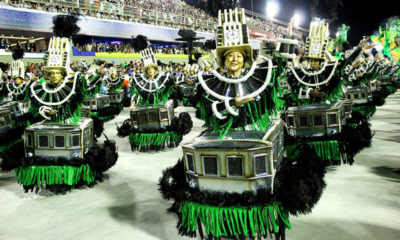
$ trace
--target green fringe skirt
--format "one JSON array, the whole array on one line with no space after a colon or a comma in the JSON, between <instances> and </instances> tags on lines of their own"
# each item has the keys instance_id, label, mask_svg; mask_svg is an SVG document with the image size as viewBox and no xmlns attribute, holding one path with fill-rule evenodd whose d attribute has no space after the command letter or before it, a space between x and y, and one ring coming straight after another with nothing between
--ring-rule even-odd
<instances>
[{"instance_id":1,"label":"green fringe skirt","mask_svg":"<svg viewBox=\"0 0 400 240\"><path fill-rule=\"evenodd\" d=\"M277 233L284 230L286 228L291 229L291 225L289 221L289 214L280 204L276 202L269 205L261 206L244 207L236 206L224 207L207 205L189 201L185 201L181 203L179 213L180 219L180 227L184 228L187 232L193 232L200 231L204 228L205 233L214 237L228 237L239 236L262 237L267 235L270 233Z\"/></svg>"},{"instance_id":2,"label":"green fringe skirt","mask_svg":"<svg viewBox=\"0 0 400 240\"><path fill-rule=\"evenodd\" d=\"M156 150L163 149L166 147L176 147L180 143L182 139L181 135L173 131L166 131L162 133L141 133L139 132L135 133L131 132L129 136L129 140L131 145L132 152L137 150L141 151L152 150L152 149Z\"/></svg>"},{"instance_id":3,"label":"green fringe skirt","mask_svg":"<svg viewBox=\"0 0 400 240\"><path fill-rule=\"evenodd\" d=\"M90 186L90 185L94 184L97 178L100 174L90 168L89 164L84 164L80 166L71 166L67 165L61 166L37 166L19 167L16 169L16 173L19 183L25 188L39 188L42 186L48 187L52 185L61 185L73 188L78 185L86 184Z\"/></svg>"}]
</instances>

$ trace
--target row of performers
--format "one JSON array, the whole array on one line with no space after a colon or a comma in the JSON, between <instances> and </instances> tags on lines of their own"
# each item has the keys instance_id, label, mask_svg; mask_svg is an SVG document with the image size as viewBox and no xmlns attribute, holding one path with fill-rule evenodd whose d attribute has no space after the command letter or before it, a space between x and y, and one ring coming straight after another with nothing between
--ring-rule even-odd
<instances>
[{"instance_id":1,"label":"row of performers","mask_svg":"<svg viewBox=\"0 0 400 240\"><path fill-rule=\"evenodd\" d=\"M204 121L207 129L191 142L183 145L183 156L176 165L165 170L159 183L160 191L165 199L174 201L170 210L176 213L179 219L177 227L180 234L193 237L198 234L202 239L257 239L266 238L285 239L285 229L292 228L288 216L309 213L318 201L325 187L324 177L326 165L352 164L356 155L363 149L371 145L372 134L368 120L383 103L386 97L396 91L399 86L399 65L382 53L382 46L365 38L355 47L346 51L340 46L336 46L334 54L328 46L328 22L316 18L310 25L310 30L305 49L298 49L299 42L290 36L276 39L270 56L254 55L249 40L244 9L220 11L216 39L216 49L208 59L200 59L198 65L187 67L188 73L184 78L183 95L188 103L196 108L196 116ZM136 81L137 96L143 97L147 91L161 85L157 75L150 81L145 75ZM137 134L137 126L141 124L141 113L133 111L127 124L130 133ZM135 137L130 140L136 148ZM295 53L304 52L301 56Z\"/></svg>"},{"instance_id":2,"label":"row of performers","mask_svg":"<svg viewBox=\"0 0 400 240\"><path fill-rule=\"evenodd\" d=\"M145 72L132 76L130 117L117 129L120 137L128 136L133 150L150 150L177 146L193 126L189 113L181 113L178 117L174 116L175 100L181 97L185 103L197 107L196 116L205 121L206 130L197 138L183 146L184 155L174 167L166 169L160 181L160 190L164 198L175 200L172 209L179 217L178 230L183 235L195 236L197 232L202 237L236 239L240 237L258 238L272 235L277 239L285 239L285 229L290 228L289 215L309 213L320 197L325 186L324 180L325 166L353 163L355 155L370 144L372 136L368 121L375 111L376 106L383 104L385 98L396 90L399 66L387 60L375 45L368 45L368 39L364 39L355 48L339 54L340 58L333 57L328 48L328 24L323 20L316 19L311 23L304 56L294 54L299 42L291 37L275 39L275 48L269 57L254 56L249 40L244 9L220 11L215 51L207 58L200 59L198 64L186 67L186 74L176 82L172 81L169 73L159 71L156 59L144 37L138 36L133 43L136 51L140 50ZM28 190L44 186L50 189L71 188L81 184L92 184L101 177L101 173L114 165L117 158L115 143L107 139L102 146L93 141L96 133L96 119L109 119L110 111L103 113L98 109L89 115L93 120L81 117L83 102L92 100L101 89L100 78L104 72L103 67L92 67L84 78L82 74L72 72L69 67L70 36L59 35L51 40L46 60L48 77L30 84L26 96L30 99L29 106L22 119L10 118L12 129L2 136L2 140L10 137L10 131L24 130L15 141L20 144L3 146L2 159L10 169L15 167L19 182ZM114 91L120 93L121 79L114 73L107 81L119 81ZM45 118L44 122L31 125L38 116ZM178 83L182 91L180 95L176 93ZM99 106L96 101L87 103ZM69 16L61 16L56 22ZM19 150L22 144L24 151Z\"/></svg>"}]
</instances>

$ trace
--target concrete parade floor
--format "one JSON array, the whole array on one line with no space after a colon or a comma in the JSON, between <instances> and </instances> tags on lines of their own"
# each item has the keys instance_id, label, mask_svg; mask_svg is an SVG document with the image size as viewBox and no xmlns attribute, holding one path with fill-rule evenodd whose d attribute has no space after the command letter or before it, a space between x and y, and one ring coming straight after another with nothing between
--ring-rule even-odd
<instances>
[{"instance_id":1,"label":"concrete parade floor","mask_svg":"<svg viewBox=\"0 0 400 240\"><path fill-rule=\"evenodd\" d=\"M142 153L131 152L127 138L117 138L115 123L120 124L129 116L126 108L123 113L111 122L106 123L105 133L111 138L117 141L119 150L119 161L105 174L104 181L91 188L76 189L64 195L55 195L46 191L36 193L24 193L23 189L17 182L14 171L9 173L0 173L0 240L28 239L33 240L61 240L72 239L79 240L100 239L177 240L190 238L180 237L176 229L177 217L167 212L172 202L163 200L159 194L157 184L163 169L174 165L182 153L181 148L169 149L160 152ZM287 231L287 240L400 240L400 92L387 98L384 107L379 107L371 122L375 134L371 148L365 150L358 155L353 166L344 165L330 168L326 176L327 187L320 201L309 215L290 218L293 229ZM195 118L193 131L185 136L183 142L187 142L197 136L202 129L202 122ZM180 107L177 111L190 110ZM194 111L190 109L193 119Z\"/></svg>"}]
</instances>

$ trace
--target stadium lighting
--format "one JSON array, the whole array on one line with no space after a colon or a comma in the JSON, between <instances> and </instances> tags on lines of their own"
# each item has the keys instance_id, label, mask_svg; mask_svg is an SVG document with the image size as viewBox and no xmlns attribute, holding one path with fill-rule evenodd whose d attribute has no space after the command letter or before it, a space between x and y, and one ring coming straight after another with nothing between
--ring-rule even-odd
<instances>
[{"instance_id":1,"label":"stadium lighting","mask_svg":"<svg viewBox=\"0 0 400 240\"><path fill-rule=\"evenodd\" d=\"M274 0L269 0L267 3L266 7L267 17L271 19L272 19L278 14L279 10L279 5L278 1Z\"/></svg>"},{"instance_id":2,"label":"stadium lighting","mask_svg":"<svg viewBox=\"0 0 400 240\"><path fill-rule=\"evenodd\" d=\"M298 13L295 13L293 17L292 17L295 28L296 27L300 26L301 22L302 24L303 19L303 15L297 12Z\"/></svg>"}]
</instances>

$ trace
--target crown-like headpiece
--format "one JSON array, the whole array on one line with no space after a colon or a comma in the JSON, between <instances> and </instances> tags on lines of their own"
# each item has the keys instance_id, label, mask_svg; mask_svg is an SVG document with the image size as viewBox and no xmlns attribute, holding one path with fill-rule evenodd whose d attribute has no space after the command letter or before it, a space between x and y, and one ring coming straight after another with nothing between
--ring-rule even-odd
<instances>
[{"instance_id":1,"label":"crown-like headpiece","mask_svg":"<svg viewBox=\"0 0 400 240\"><path fill-rule=\"evenodd\" d=\"M51 37L49 45L48 50L45 56L45 61L46 65L44 68L45 71L53 69L57 69L61 70L67 75L72 75L73 73L72 69L70 67L70 58L72 46L71 41L71 39L64 37Z\"/></svg>"},{"instance_id":2,"label":"crown-like headpiece","mask_svg":"<svg viewBox=\"0 0 400 240\"><path fill-rule=\"evenodd\" d=\"M253 53L252 48L249 42L249 33L247 28L245 12L243 8L235 8L234 10L230 9L229 10L219 11L218 23L217 32L217 47L216 52L219 63L221 66L223 63L223 58L226 51L235 49L239 49L244 54L246 65L249 66L253 63Z\"/></svg>"},{"instance_id":3,"label":"crown-like headpiece","mask_svg":"<svg viewBox=\"0 0 400 240\"><path fill-rule=\"evenodd\" d=\"M147 48L141 51L140 52L141 57L143 61L145 69L146 68L151 66L153 67L157 67L157 60L153 52L152 48Z\"/></svg>"},{"instance_id":4,"label":"crown-like headpiece","mask_svg":"<svg viewBox=\"0 0 400 240\"><path fill-rule=\"evenodd\" d=\"M325 20L321 20L321 19L316 18L311 22L310 27L309 35L306 42L306 46L305 57L311 59L321 60L325 59L326 51L328 43L329 25Z\"/></svg>"},{"instance_id":5,"label":"crown-like headpiece","mask_svg":"<svg viewBox=\"0 0 400 240\"><path fill-rule=\"evenodd\" d=\"M22 79L26 78L25 77L25 67L23 61L19 59L17 60L13 60L11 64L8 72L8 76L12 79L14 79L18 77Z\"/></svg>"}]
</instances>

